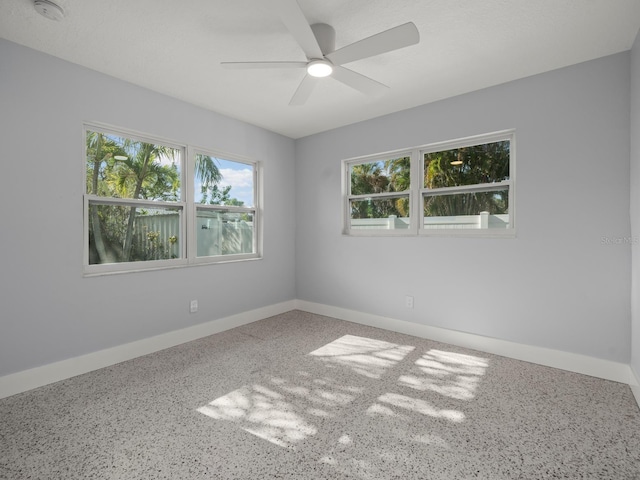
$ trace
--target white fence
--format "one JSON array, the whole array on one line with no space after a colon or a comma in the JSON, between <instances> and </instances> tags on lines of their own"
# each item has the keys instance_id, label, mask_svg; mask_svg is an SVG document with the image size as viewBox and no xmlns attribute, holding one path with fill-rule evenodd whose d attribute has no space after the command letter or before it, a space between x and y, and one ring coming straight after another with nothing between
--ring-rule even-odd
<instances>
[{"instance_id":1,"label":"white fence","mask_svg":"<svg viewBox=\"0 0 640 480\"><path fill-rule=\"evenodd\" d=\"M225 213L211 212L199 212L197 218L197 255L201 257L232 254L253 253L253 223L239 218L229 218Z\"/></svg>"},{"instance_id":2,"label":"white fence","mask_svg":"<svg viewBox=\"0 0 640 480\"><path fill-rule=\"evenodd\" d=\"M135 217L134 227L133 244L136 249L141 252L147 252L153 259L176 258L180 257L180 247L177 240L180 238L180 215L177 213L154 215L139 215ZM174 237L176 241L170 241Z\"/></svg>"},{"instance_id":3,"label":"white fence","mask_svg":"<svg viewBox=\"0 0 640 480\"><path fill-rule=\"evenodd\" d=\"M425 229L503 229L509 227L509 214L492 215L487 212L482 212L478 215L445 216L435 217L424 217L424 222L423 224ZM361 219L351 219L351 228L360 230L363 229L409 229L409 218L391 215L387 218Z\"/></svg>"},{"instance_id":4,"label":"white fence","mask_svg":"<svg viewBox=\"0 0 640 480\"><path fill-rule=\"evenodd\" d=\"M212 256L232 254L253 253L253 222L243 220L222 212L199 212L197 218L197 256ZM176 213L157 215L140 215L135 218L133 243L141 251L148 252L152 257L163 258L176 258L180 256L180 247L177 241L180 237L180 215Z\"/></svg>"}]
</instances>

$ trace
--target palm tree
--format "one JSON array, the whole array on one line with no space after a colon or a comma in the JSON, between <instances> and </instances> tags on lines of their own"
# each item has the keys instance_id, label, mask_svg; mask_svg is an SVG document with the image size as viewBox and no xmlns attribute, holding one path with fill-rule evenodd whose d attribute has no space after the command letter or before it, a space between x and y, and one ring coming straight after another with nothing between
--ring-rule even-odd
<instances>
[{"instance_id":1,"label":"palm tree","mask_svg":"<svg viewBox=\"0 0 640 480\"><path fill-rule=\"evenodd\" d=\"M106 168L107 163L112 160L114 156L124 155L124 152L118 144L101 133L88 131L86 139L87 167L87 192L96 195L105 194L101 190L100 174L103 169L104 164ZM104 239L97 205L91 205L89 211L92 237L100 263L106 262L108 255Z\"/></svg>"},{"instance_id":2,"label":"palm tree","mask_svg":"<svg viewBox=\"0 0 640 480\"><path fill-rule=\"evenodd\" d=\"M385 166L390 175L390 181L391 191L402 192L410 189L411 185L410 174L410 169L411 160L409 156L388 160L385 162ZM409 217L409 197L403 197L396 199L395 204L397 210L401 217Z\"/></svg>"},{"instance_id":3,"label":"palm tree","mask_svg":"<svg viewBox=\"0 0 640 480\"><path fill-rule=\"evenodd\" d=\"M389 179L383 172L380 164L376 162L354 165L351 169L351 195L358 195L382 193L388 191ZM351 202L351 212L352 218L380 218L384 216L380 208L380 201L364 200L360 200Z\"/></svg>"},{"instance_id":4,"label":"palm tree","mask_svg":"<svg viewBox=\"0 0 640 480\"><path fill-rule=\"evenodd\" d=\"M351 170L351 195L357 195L373 193L381 193L387 191L389 180L387 176L383 174L381 166L377 163L366 163L362 164L354 165Z\"/></svg>"},{"instance_id":5,"label":"palm tree","mask_svg":"<svg viewBox=\"0 0 640 480\"><path fill-rule=\"evenodd\" d=\"M196 153L194 170L195 174L195 179L200 181L202 186L202 193L204 193L210 188L217 184L223 179L216 163L215 159L210 156Z\"/></svg>"},{"instance_id":6,"label":"palm tree","mask_svg":"<svg viewBox=\"0 0 640 480\"><path fill-rule=\"evenodd\" d=\"M171 147L88 131L87 136L87 192L99 196L121 198L170 201L180 200L180 173L175 161L181 151ZM119 243L116 261L131 261L136 213L139 209L135 205L128 207L90 205L91 235L98 257L98 263L108 262L114 255L113 247ZM194 168L196 180L200 181L207 190L221 181L222 177L214 158L204 155L196 155Z\"/></svg>"},{"instance_id":7,"label":"palm tree","mask_svg":"<svg viewBox=\"0 0 640 480\"><path fill-rule=\"evenodd\" d=\"M158 163L161 157L169 158L173 161L178 153L176 149L161 145L142 142L133 142L130 146L133 155L121 162L121 166L127 167L118 169L118 187L123 191L133 190L129 198L147 198L167 200L171 197L175 198L180 185L179 176L176 169ZM136 211L138 207L132 206L130 210L123 248L123 260L130 260ZM162 186L167 187L167 182L170 187L168 191L157 187Z\"/></svg>"},{"instance_id":8,"label":"palm tree","mask_svg":"<svg viewBox=\"0 0 640 480\"><path fill-rule=\"evenodd\" d=\"M354 165L351 169L351 195L357 195L374 194L392 192L404 192L410 188L410 157L401 157L383 162L374 162ZM399 198L385 198L366 200L360 200L352 202L352 218L383 218L391 215L404 216L409 216L409 201L407 197Z\"/></svg>"}]
</instances>

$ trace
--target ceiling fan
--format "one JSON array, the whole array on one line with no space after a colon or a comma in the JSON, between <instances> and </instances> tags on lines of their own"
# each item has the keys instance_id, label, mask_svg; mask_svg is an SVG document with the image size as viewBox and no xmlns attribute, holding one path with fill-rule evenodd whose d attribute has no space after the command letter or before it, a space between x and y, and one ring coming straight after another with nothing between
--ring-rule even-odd
<instances>
[{"instance_id":1,"label":"ceiling fan","mask_svg":"<svg viewBox=\"0 0 640 480\"><path fill-rule=\"evenodd\" d=\"M296 0L271 0L282 20L307 57L307 61L220 62L223 67L234 69L291 68L306 68L306 74L290 101L289 105L302 105L307 101L320 78L329 76L365 94L375 95L387 90L387 86L341 65L419 43L419 33L415 25L411 22L389 29L351 44L335 50L335 30L329 25L321 23L310 25L306 19Z\"/></svg>"}]
</instances>

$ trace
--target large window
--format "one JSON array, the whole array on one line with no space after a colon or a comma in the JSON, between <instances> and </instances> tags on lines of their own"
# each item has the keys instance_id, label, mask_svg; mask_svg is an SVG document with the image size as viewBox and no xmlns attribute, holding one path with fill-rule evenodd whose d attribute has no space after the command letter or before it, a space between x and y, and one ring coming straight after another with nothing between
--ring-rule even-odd
<instances>
[{"instance_id":1,"label":"large window","mask_svg":"<svg viewBox=\"0 0 640 480\"><path fill-rule=\"evenodd\" d=\"M495 236L514 235L514 134L512 130L419 147L404 151L344 161L344 167L345 233L353 235L405 235L410 234Z\"/></svg>"},{"instance_id":2,"label":"large window","mask_svg":"<svg viewBox=\"0 0 640 480\"><path fill-rule=\"evenodd\" d=\"M259 256L257 188L258 179L257 164L248 160L229 157L149 137L88 125L85 129L85 245L85 274L169 267L190 264L255 258Z\"/></svg>"}]
</instances>

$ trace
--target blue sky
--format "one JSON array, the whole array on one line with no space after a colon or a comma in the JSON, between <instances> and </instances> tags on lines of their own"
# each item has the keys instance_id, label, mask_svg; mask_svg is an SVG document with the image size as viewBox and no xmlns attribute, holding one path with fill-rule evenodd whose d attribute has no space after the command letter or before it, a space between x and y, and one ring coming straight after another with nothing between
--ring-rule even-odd
<instances>
[{"instance_id":1,"label":"blue sky","mask_svg":"<svg viewBox=\"0 0 640 480\"><path fill-rule=\"evenodd\" d=\"M217 158L214 158L222 176L222 180L218 186L222 188L231 185L231 189L229 193L230 197L244 202L244 206L253 206L254 202L253 197L253 170L252 166L245 164ZM195 186L195 201L199 202L201 197L200 188L200 184L198 181Z\"/></svg>"}]
</instances>

